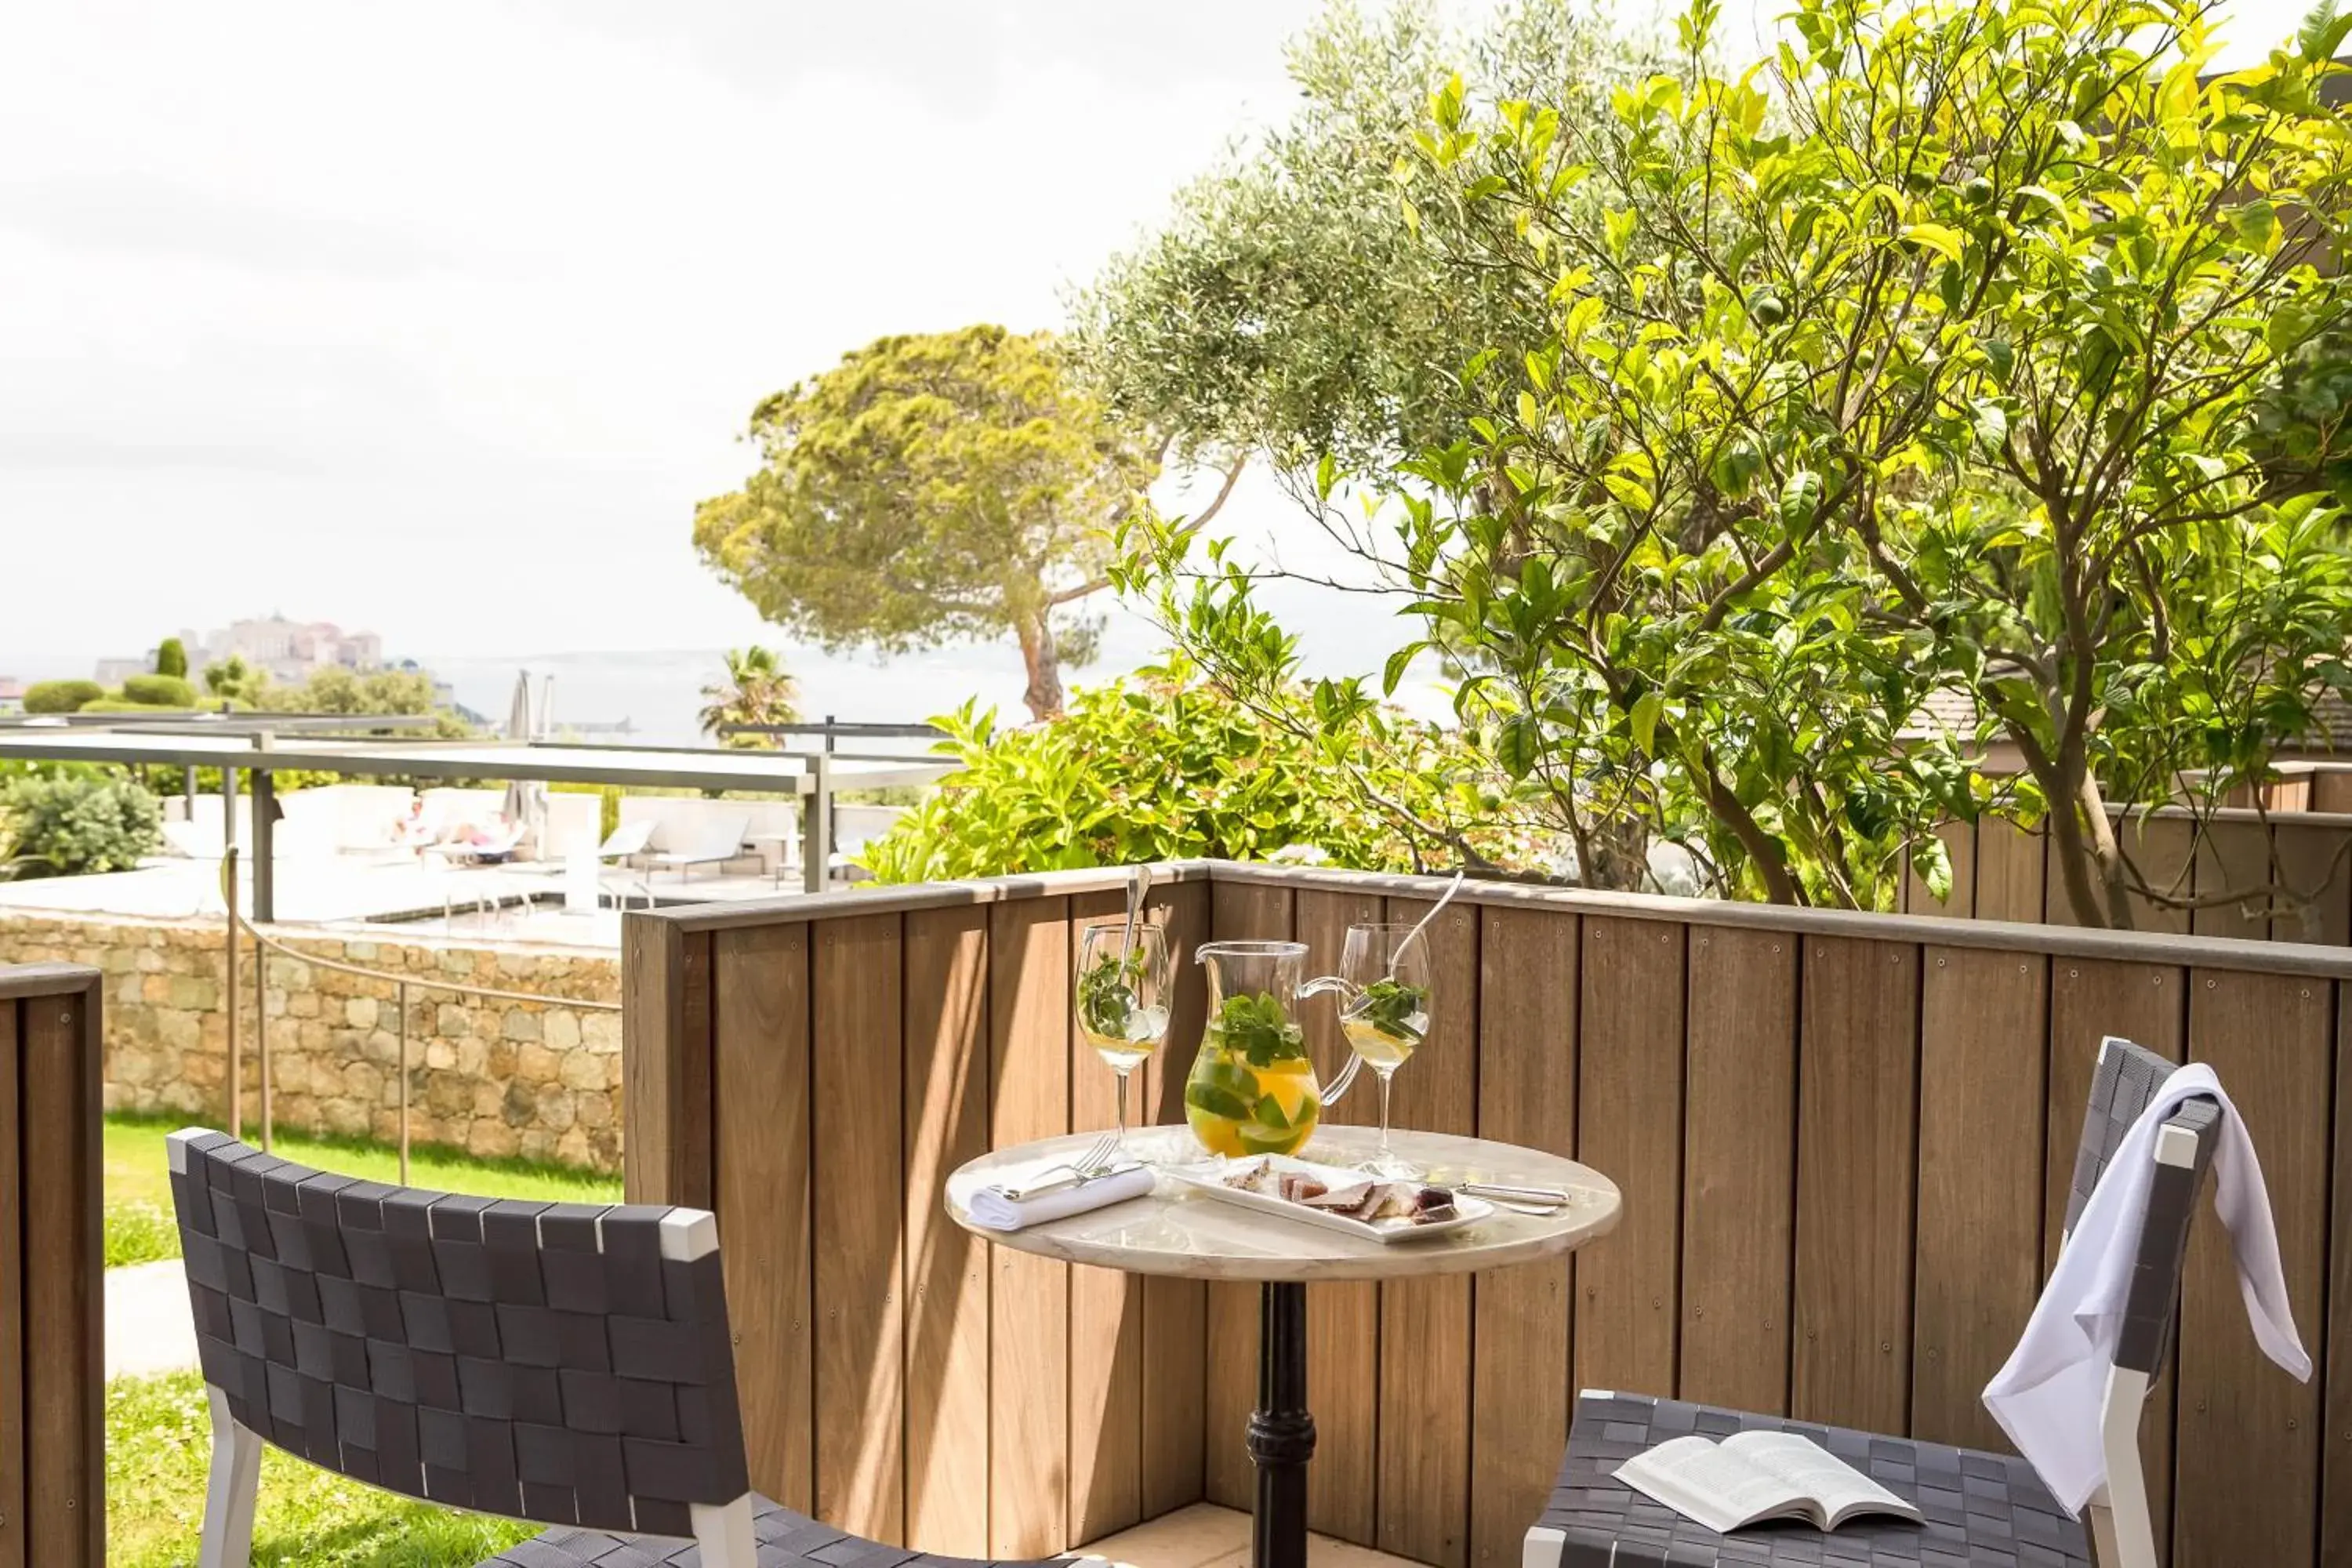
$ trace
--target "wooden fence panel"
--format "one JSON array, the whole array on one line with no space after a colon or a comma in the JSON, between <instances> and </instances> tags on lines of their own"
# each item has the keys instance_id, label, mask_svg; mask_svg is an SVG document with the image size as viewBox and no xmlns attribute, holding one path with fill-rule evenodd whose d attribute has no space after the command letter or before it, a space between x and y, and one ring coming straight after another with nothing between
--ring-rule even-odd
<instances>
[{"instance_id":1,"label":"wooden fence panel","mask_svg":"<svg viewBox=\"0 0 2352 1568\"><path fill-rule=\"evenodd\" d=\"M2324 1384L2322 1509L2318 1562L2324 1564L2352 1563L2352 1160L2343 1156L2352 1146L2352 985L2337 985L2335 1055L2337 1089L2332 1133L2334 1158L2329 1208L2331 1233L2325 1351L2306 1340Z\"/></svg>"},{"instance_id":2,"label":"wooden fence panel","mask_svg":"<svg viewBox=\"0 0 2352 1568\"><path fill-rule=\"evenodd\" d=\"M1069 1272L1069 1352L1070 1469L1067 1540L1095 1541L1137 1523L1141 1516L1141 1392L1143 1312L1141 1278L1115 1270L1074 1266ZM1116 1126L1118 1079L1072 1020L1067 1031L1070 1052L1070 1126L1075 1131ZM1086 927L1124 919L1126 895L1106 891L1071 899L1070 951L1075 960ZM1144 1084L1130 1084L1130 1098L1139 1098Z\"/></svg>"},{"instance_id":3,"label":"wooden fence panel","mask_svg":"<svg viewBox=\"0 0 2352 1568\"><path fill-rule=\"evenodd\" d=\"M1255 1285L1219 1282L1206 1287L1206 1384L1204 1393L1204 1494L1209 1501L1247 1510L1255 1493L1254 1471L1244 1443L1248 1417L1255 1404L1261 1291ZM1294 896L1286 887L1234 883L1212 883L1210 931L1215 940L1287 940L1294 931ZM1324 1469L1320 1455L1310 1474L1310 1518L1325 1528L1316 1512L1315 1473ZM1310 1363L1310 1395L1320 1417L1324 1389L1315 1384ZM1181 1047L1187 1068L1198 1038ZM1309 1333L1316 1328L1310 1297ZM1368 1528L1370 1517L1368 1499L1363 1505Z\"/></svg>"},{"instance_id":4,"label":"wooden fence panel","mask_svg":"<svg viewBox=\"0 0 2352 1568\"><path fill-rule=\"evenodd\" d=\"M1943 843L1950 865L1951 881L1948 898L1937 900L1917 870L1906 865L1901 906L1906 912L1969 919L1975 914L1977 831L1972 824L1955 821L1942 825L1936 835Z\"/></svg>"},{"instance_id":5,"label":"wooden fence panel","mask_svg":"<svg viewBox=\"0 0 2352 1568\"><path fill-rule=\"evenodd\" d=\"M1814 936L1804 942L1801 1013L1794 1349L1790 1411L1799 1417L1885 1431L1901 1431L1908 1415L1918 1008L1918 949L1907 943Z\"/></svg>"},{"instance_id":6,"label":"wooden fence panel","mask_svg":"<svg viewBox=\"0 0 2352 1568\"><path fill-rule=\"evenodd\" d=\"M1154 1277L1144 1279L1144 1351L1141 1389L1141 1498L1143 1517L1153 1518L1203 1498L1206 1286L1197 1281ZM1148 1105L1141 1121L1181 1124L1183 1084L1204 1023L1205 980L1193 954L1209 938L1209 888L1196 883L1163 887L1154 891L1150 905L1162 918L1177 972L1168 1042L1147 1067Z\"/></svg>"},{"instance_id":7,"label":"wooden fence panel","mask_svg":"<svg viewBox=\"0 0 2352 1568\"><path fill-rule=\"evenodd\" d=\"M1681 1348L1678 1389L1680 1397L1773 1414L1788 1411L1797 1077L1797 939L1786 933L1694 926L1689 947Z\"/></svg>"},{"instance_id":8,"label":"wooden fence panel","mask_svg":"<svg viewBox=\"0 0 2352 1568\"><path fill-rule=\"evenodd\" d=\"M809 1511L814 1500L814 1360L811 1264L811 986L805 924L754 927L718 933L713 940L715 1192L730 1319L740 1364L777 1368L777 1375L744 1381L741 1392L742 1418L753 1486L786 1506Z\"/></svg>"},{"instance_id":9,"label":"wooden fence panel","mask_svg":"<svg viewBox=\"0 0 2352 1568\"><path fill-rule=\"evenodd\" d=\"M827 921L814 937L812 954L813 1160L815 1172L812 1242L813 1295L818 1310L814 1364L814 1491L818 1514L862 1535L890 1543L903 1542L906 1525L903 1443L904 1299L900 1235L904 1211L901 917L894 913Z\"/></svg>"},{"instance_id":10,"label":"wooden fence panel","mask_svg":"<svg viewBox=\"0 0 2352 1568\"><path fill-rule=\"evenodd\" d=\"M1466 1275L1391 1281L1381 1285L1381 1333L1392 1348L1412 1347L1411 1353L1383 1354L1379 1364L1378 1546L1381 1551L1441 1568L1466 1568L1471 1464L1472 1281ZM1476 910L1457 905L1440 915L1423 934L1432 970L1431 1032L1393 1083L1393 1125L1469 1136L1476 1131L1479 1033L1479 922ZM1417 922L1430 912L1430 902L1391 899L1385 915L1391 922Z\"/></svg>"},{"instance_id":11,"label":"wooden fence panel","mask_svg":"<svg viewBox=\"0 0 2352 1568\"><path fill-rule=\"evenodd\" d=\"M2046 847L2042 833L2002 819L1981 819L1977 833L1975 919L2041 924L2044 917L2046 901L2063 901L2063 891L2048 884Z\"/></svg>"},{"instance_id":12,"label":"wooden fence panel","mask_svg":"<svg viewBox=\"0 0 2352 1568\"><path fill-rule=\"evenodd\" d=\"M2041 955L1937 947L1927 950L1922 973L1917 1226L1910 1432L1915 1436L1979 1448L2008 1447L1980 1401L1980 1390L2007 1360L2038 1298L2042 1217L2048 960Z\"/></svg>"},{"instance_id":13,"label":"wooden fence panel","mask_svg":"<svg viewBox=\"0 0 2352 1568\"><path fill-rule=\"evenodd\" d=\"M1070 1265L1006 1247L992 1248L991 1331L992 1388L1020 1395L991 1398L991 1556L1038 1558L1060 1549L1066 1532L1070 1486L1069 1363ZM1070 962L1067 899L1048 899L995 905L990 911L990 1007L992 1054L992 1147L1067 1132L1070 1123Z\"/></svg>"},{"instance_id":14,"label":"wooden fence panel","mask_svg":"<svg viewBox=\"0 0 2352 1568\"><path fill-rule=\"evenodd\" d=\"M1475 1281L1470 1560L1481 1568L1503 1568L1520 1560L1523 1535L1548 1499L1569 1429L1572 1263L1567 1259L1488 1273ZM1570 1157L1575 1154L1580 932L1577 916L1527 910L1486 910L1480 943L1478 1135Z\"/></svg>"},{"instance_id":15,"label":"wooden fence panel","mask_svg":"<svg viewBox=\"0 0 2352 1568\"><path fill-rule=\"evenodd\" d=\"M2234 889L2260 889L2271 881L2270 832L2267 825L2256 819L2216 820L2197 845L2195 879L2200 896ZM2190 929L2196 934L2261 941L2270 937L2269 896L2259 892L2242 901L2200 907L2191 913Z\"/></svg>"},{"instance_id":16,"label":"wooden fence panel","mask_svg":"<svg viewBox=\"0 0 2352 1568\"><path fill-rule=\"evenodd\" d=\"M0 1247L22 1249L16 1275L21 1291L21 1361L7 1368L0 1408L21 1399L22 1468L0 1489L21 1493L24 1510L0 1530L0 1541L16 1540L27 1568L101 1568L105 1555L101 1127L102 1089L101 997L96 971L62 968L0 973L0 982L33 980L50 988L16 995L0 985L0 1009L16 1007L18 1121L5 1128L21 1148L20 1171L34 1176L20 1187L20 1233L0 1236Z\"/></svg>"},{"instance_id":17,"label":"wooden fence panel","mask_svg":"<svg viewBox=\"0 0 2352 1568\"><path fill-rule=\"evenodd\" d=\"M2206 1206L2191 1233L2179 1320L2173 1558L2176 1568L2257 1563L2284 1568L2312 1563L2320 1492L2319 1386L2299 1384L2263 1359L2248 1331L2228 1239ZM2210 1063L2231 1093L2257 1150L2271 1199L2294 1321L2315 1339L2324 1329L2321 1301L2326 1261L2335 999L2327 981L2294 975L2256 975L2192 970L2189 1039L2192 1058Z\"/></svg>"},{"instance_id":18,"label":"wooden fence panel","mask_svg":"<svg viewBox=\"0 0 2352 1568\"><path fill-rule=\"evenodd\" d=\"M1582 1005L1579 1033L1579 1159L1608 1173L1631 1197L1609 1247L1586 1252L1579 1260L1574 1367L1578 1386L1664 1392L1675 1385L1680 1255L1685 930L1677 924L1595 917L1583 921Z\"/></svg>"},{"instance_id":19,"label":"wooden fence panel","mask_svg":"<svg viewBox=\"0 0 2352 1568\"><path fill-rule=\"evenodd\" d=\"M1381 1371L1381 1289L1374 1282L1323 1282L1307 1286L1308 1375L1318 1428L1318 1454L1309 1473L1309 1519L1315 1531L1368 1547L1377 1541L1381 1475L1378 1419ZM1292 933L1308 947L1308 974L1338 973L1349 925L1383 921L1382 899L1370 892L1302 891L1297 896ZM1338 1025L1335 999L1318 999L1302 1006L1301 1020L1319 1083L1329 1085L1352 1055ZM1331 1124L1367 1124L1377 1118L1378 1089L1369 1070L1346 1099L1322 1114Z\"/></svg>"},{"instance_id":20,"label":"wooden fence panel","mask_svg":"<svg viewBox=\"0 0 2352 1568\"><path fill-rule=\"evenodd\" d=\"M2352 1542L2352 957L2277 942L2224 952L2167 936L1942 926L1924 951L1899 919L1475 887L1437 936L1439 1030L1397 1086L1397 1119L1577 1153L1620 1182L1628 1204L1621 1229L1568 1261L1374 1293L1370 1323L1318 1348L1361 1376L1313 1382L1322 1472L1358 1478L1354 1495L1323 1497L1386 1548L1454 1568L1506 1568L1550 1482L1578 1383L1631 1387L1920 1435L1992 1441L1975 1402L2053 1254L2097 1042L2106 1033L2214 1060L2252 1126L2271 1188L2299 1322L2326 1377L2303 1388L2256 1356L2219 1229L2200 1212L2176 1370L2148 1401L2143 1441L2161 1538L2169 1528L2178 1563L2333 1561ZM803 902L768 921L690 910L636 917L628 1049L685 1059L629 1062L630 1124L654 1126L656 1156L633 1192L703 1183L722 1215L752 1460L772 1493L801 1486L833 1521L973 1556L1043 1555L1203 1496L1246 1508L1254 1478L1241 1436L1255 1395L1258 1289L1092 1276L969 1239L939 1212L940 1181L982 1149L1108 1120L1109 1077L1072 1042L1070 927L1115 907L1103 881ZM1189 950L1207 935L1307 935L1327 969L1349 919L1412 914L1434 882L1237 868L1158 892L1186 963L1169 1050L1145 1069L1145 1104L1174 1120L1203 1003ZM31 1526L43 1488L5 1468L22 1391L0 1397L0 1509ZM47 1160L68 1119L36 1108L27 1079L19 1158ZM44 1283L0 1260L0 1367L12 1299L37 1323ZM1979 848L1979 914L2026 858ZM0 1568L50 1562L0 1530ZM41 1184L16 1182L17 1231L36 1224Z\"/></svg>"},{"instance_id":21,"label":"wooden fence panel","mask_svg":"<svg viewBox=\"0 0 2352 1568\"><path fill-rule=\"evenodd\" d=\"M2118 842L2148 883L2159 892L2176 897L2193 896L2197 876L2193 823L2181 816L2144 816L2118 828ZM2192 911L2164 904L2135 892L2130 899L2135 929L2147 932L2188 933L2193 930Z\"/></svg>"},{"instance_id":22,"label":"wooden fence panel","mask_svg":"<svg viewBox=\"0 0 2352 1568\"><path fill-rule=\"evenodd\" d=\"M2282 821L2273 829L2276 862L2283 881L2311 897L2309 904L2301 910L2277 914L2272 921L2272 939L2332 946L2352 946L2352 824L2340 827Z\"/></svg>"},{"instance_id":23,"label":"wooden fence panel","mask_svg":"<svg viewBox=\"0 0 2352 1568\"><path fill-rule=\"evenodd\" d=\"M937 1198L950 1173L989 1149L990 1053L987 917L980 908L910 910L904 918L905 1183L907 1505L908 1542L935 1552L983 1559L989 1552L990 1464L990 1248L949 1218Z\"/></svg>"},{"instance_id":24,"label":"wooden fence panel","mask_svg":"<svg viewBox=\"0 0 2352 1568\"><path fill-rule=\"evenodd\" d=\"M26 1568L25 1529L24 1314L22 1236L22 1110L20 1090L22 1066L18 1023L20 1008L16 1000L0 994L0 1568Z\"/></svg>"}]
</instances>

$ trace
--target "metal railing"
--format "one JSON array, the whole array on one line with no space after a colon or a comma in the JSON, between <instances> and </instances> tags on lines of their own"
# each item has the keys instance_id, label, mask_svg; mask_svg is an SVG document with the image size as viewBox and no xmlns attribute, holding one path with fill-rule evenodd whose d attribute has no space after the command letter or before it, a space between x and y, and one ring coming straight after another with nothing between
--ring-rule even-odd
<instances>
[{"instance_id":1,"label":"metal railing","mask_svg":"<svg viewBox=\"0 0 2352 1568\"><path fill-rule=\"evenodd\" d=\"M268 1023L266 949L294 962L381 981L394 986L397 1018L399 1171L401 1184L408 1183L411 1148L411 1092L408 1000L411 988L441 994L566 1007L581 1011L620 1013L622 1004L496 988L378 969L301 952L264 932L245 918L240 908L236 873L239 849L231 844L222 857L221 883L227 921L224 1006L226 1016L228 1132L242 1138L243 1055L238 1002L239 931L254 940L254 994L258 1056L261 1148L268 1152L274 1139L270 1042Z\"/></svg>"}]
</instances>

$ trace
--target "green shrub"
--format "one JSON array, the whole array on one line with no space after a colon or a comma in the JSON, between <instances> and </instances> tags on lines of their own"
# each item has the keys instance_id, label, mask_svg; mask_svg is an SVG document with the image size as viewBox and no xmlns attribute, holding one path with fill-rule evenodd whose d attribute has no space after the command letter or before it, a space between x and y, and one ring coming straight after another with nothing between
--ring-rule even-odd
<instances>
[{"instance_id":1,"label":"green shrub","mask_svg":"<svg viewBox=\"0 0 2352 1568\"><path fill-rule=\"evenodd\" d=\"M184 679L188 676L188 665L184 643L177 637L167 637L162 641L157 650L155 674L160 676Z\"/></svg>"},{"instance_id":2,"label":"green shrub","mask_svg":"<svg viewBox=\"0 0 2352 1568\"><path fill-rule=\"evenodd\" d=\"M26 689L23 700L25 712L37 714L62 714L79 711L89 702L101 699L106 695L105 689L93 679L67 679L35 682Z\"/></svg>"},{"instance_id":3,"label":"green shrub","mask_svg":"<svg viewBox=\"0 0 2352 1568\"><path fill-rule=\"evenodd\" d=\"M192 685L182 676L160 673L128 677L122 683L122 698L128 701L145 705L185 710L196 707L196 694Z\"/></svg>"},{"instance_id":4,"label":"green shrub","mask_svg":"<svg viewBox=\"0 0 2352 1568\"><path fill-rule=\"evenodd\" d=\"M1514 869L1539 863L1540 841L1519 826L1501 780L1448 733L1381 709L1354 716L1318 714L1303 690L1288 689L1282 711L1264 712L1244 705L1182 660L1078 693L1061 717L1000 732L993 710L976 717L973 705L936 721L949 735L934 750L958 758L962 768L859 858L878 880L899 883L1190 858L1299 858L1364 869L1406 870L1462 861L1465 843L1482 859ZM1358 773L1402 813L1376 807L1350 780Z\"/></svg>"},{"instance_id":5,"label":"green shrub","mask_svg":"<svg viewBox=\"0 0 2352 1568\"><path fill-rule=\"evenodd\" d=\"M160 843L160 807L156 797L136 783L109 777L68 776L17 776L0 784L0 837L13 843L10 874L21 878L74 875L132 868Z\"/></svg>"}]
</instances>

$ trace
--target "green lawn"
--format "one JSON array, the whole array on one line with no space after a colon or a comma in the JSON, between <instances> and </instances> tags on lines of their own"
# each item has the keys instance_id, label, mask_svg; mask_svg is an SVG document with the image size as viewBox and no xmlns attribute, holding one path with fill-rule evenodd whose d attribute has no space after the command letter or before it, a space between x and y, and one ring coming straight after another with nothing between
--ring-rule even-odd
<instances>
[{"instance_id":1,"label":"green lawn","mask_svg":"<svg viewBox=\"0 0 2352 1568\"><path fill-rule=\"evenodd\" d=\"M253 1559L254 1568L468 1568L537 1532L537 1527L414 1502L331 1474L275 1449L264 1450ZM110 1568L184 1568L196 1558L210 1450L210 1423L200 1374L188 1373L113 1380L107 1389L108 1563Z\"/></svg>"},{"instance_id":2,"label":"green lawn","mask_svg":"<svg viewBox=\"0 0 2352 1568\"><path fill-rule=\"evenodd\" d=\"M178 1257L180 1250L173 1216L164 1138L188 1122L184 1118L117 1114L106 1117L103 1140L106 1262L109 1267ZM514 1159L479 1160L446 1148L417 1145L411 1150L411 1184L495 1197L610 1204L620 1200L620 1178L551 1163ZM366 1141L338 1137L310 1138L280 1131L274 1140L273 1152L299 1163L388 1183L398 1181L397 1149Z\"/></svg>"}]
</instances>

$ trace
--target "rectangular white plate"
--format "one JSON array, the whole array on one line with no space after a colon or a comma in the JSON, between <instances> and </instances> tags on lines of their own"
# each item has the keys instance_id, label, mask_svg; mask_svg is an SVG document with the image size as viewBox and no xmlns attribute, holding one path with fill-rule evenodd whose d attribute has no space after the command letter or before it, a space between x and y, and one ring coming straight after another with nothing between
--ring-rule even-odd
<instances>
[{"instance_id":1,"label":"rectangular white plate","mask_svg":"<svg viewBox=\"0 0 2352 1568\"><path fill-rule=\"evenodd\" d=\"M1420 1224L1401 1217L1368 1222L1263 1194L1224 1185L1222 1177L1239 1165L1267 1158L1278 1171L1295 1171L1313 1177L1333 1189L1370 1180L1364 1173L1280 1155L1246 1157L1242 1160L1211 1159L1192 1164L1164 1168L1162 1174L1213 1198L1276 1216L1386 1244L1412 1241L1449 1234L1492 1215L1494 1205L1479 1199L1456 1194L1454 1200L1455 1218Z\"/></svg>"}]
</instances>

